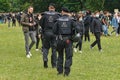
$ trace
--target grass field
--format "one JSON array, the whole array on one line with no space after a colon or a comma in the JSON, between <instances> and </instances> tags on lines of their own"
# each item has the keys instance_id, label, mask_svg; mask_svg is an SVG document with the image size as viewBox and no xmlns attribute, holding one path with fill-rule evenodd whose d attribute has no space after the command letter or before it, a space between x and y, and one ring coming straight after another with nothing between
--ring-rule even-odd
<instances>
[{"instance_id":1,"label":"grass field","mask_svg":"<svg viewBox=\"0 0 120 80\"><path fill-rule=\"evenodd\" d=\"M40 52L36 52L35 49L35 45L31 52L33 54L32 58L28 59L26 58L25 54L24 43L24 39L21 27L9 28L8 29L6 24L0 24L0 80L120 80L120 36L116 37L113 33L113 35L109 37L104 37L103 35L102 39L101 37L102 43L103 52L101 53L98 51L97 46L92 50L91 51L89 47L90 45L94 40L94 38L95 37L91 36L91 42L83 42L83 52L82 54L76 53L74 53L73 60L73 64L71 68L71 74L68 76L70 77L57 76L57 72L56 69L52 69L51 65L50 64L50 53L49 56L49 67L48 69L44 69L43 67L42 56Z\"/></svg>"}]
</instances>

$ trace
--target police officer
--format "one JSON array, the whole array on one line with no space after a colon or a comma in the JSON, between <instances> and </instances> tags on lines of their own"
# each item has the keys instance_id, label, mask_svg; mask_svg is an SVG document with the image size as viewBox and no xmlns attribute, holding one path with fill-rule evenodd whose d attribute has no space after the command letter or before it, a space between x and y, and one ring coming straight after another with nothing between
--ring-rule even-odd
<instances>
[{"instance_id":1,"label":"police officer","mask_svg":"<svg viewBox=\"0 0 120 80\"><path fill-rule=\"evenodd\" d=\"M43 47L42 48L43 54L44 68L47 68L48 66L47 62L48 64L48 58L47 58L50 47L52 48L52 52L51 59L52 68L55 68L56 66L56 58L57 60L56 51L56 42L55 35L53 33L53 27L55 22L59 17L59 13L57 12L55 12L55 4L51 3L48 8L50 10L45 12L44 12L42 17L40 23L41 26L43 31L42 30L43 34Z\"/></svg>"},{"instance_id":2,"label":"police officer","mask_svg":"<svg viewBox=\"0 0 120 80\"><path fill-rule=\"evenodd\" d=\"M70 72L70 68L72 64L72 60L73 52L72 47L73 43L71 39L72 36L74 32L74 29L80 30L79 29L78 27L78 29L76 28L76 24L74 20L70 17L68 16L69 10L67 8L63 7L62 10L62 17L59 18L55 24L54 29L54 33L58 36L56 37L57 41L57 45L58 57L57 67L58 75L61 74L63 74L63 70L64 72L64 76L68 76ZM63 67L64 59L64 49L65 51L65 64ZM64 66L64 71L63 69Z\"/></svg>"},{"instance_id":3,"label":"police officer","mask_svg":"<svg viewBox=\"0 0 120 80\"><path fill-rule=\"evenodd\" d=\"M97 43L99 51L101 52L102 50L101 46L101 42L100 38L102 31L102 24L100 20L99 19L99 12L97 10L95 13L95 17L93 18L92 25L92 32L94 33L96 40L92 43L90 47L92 49Z\"/></svg>"},{"instance_id":4,"label":"police officer","mask_svg":"<svg viewBox=\"0 0 120 80\"><path fill-rule=\"evenodd\" d=\"M36 36L35 27L36 24L33 16L33 8L31 5L28 9L28 12L22 15L22 17L21 22L24 35L25 41L26 55L27 58L30 58L32 55L30 52L31 49L36 42L36 39L35 34ZM32 41L30 45L29 44L29 36L31 38L31 42Z\"/></svg>"}]
</instances>

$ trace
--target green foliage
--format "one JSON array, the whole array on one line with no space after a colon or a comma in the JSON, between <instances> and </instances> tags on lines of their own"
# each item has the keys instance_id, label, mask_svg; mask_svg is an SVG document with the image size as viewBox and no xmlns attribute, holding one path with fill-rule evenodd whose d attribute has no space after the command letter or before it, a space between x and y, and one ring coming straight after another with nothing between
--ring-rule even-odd
<instances>
[{"instance_id":1,"label":"green foliage","mask_svg":"<svg viewBox=\"0 0 120 80\"><path fill-rule=\"evenodd\" d=\"M120 0L0 0L0 5L1 3L0 8L0 12L11 12L9 11L13 12L22 11L26 10L29 5L33 5L35 8L35 12L42 12L48 9L47 6L48 8L49 3L55 3L56 5L57 11L60 11L62 6L66 6L67 7L72 11L77 11L84 10L88 9L92 11L101 10L106 10L113 11L115 7L116 8L120 9L120 4L119 6Z\"/></svg>"},{"instance_id":2,"label":"green foliage","mask_svg":"<svg viewBox=\"0 0 120 80\"><path fill-rule=\"evenodd\" d=\"M103 10L104 8L104 6L105 0L87 0L85 6L86 4L86 9L93 10L91 11L99 10Z\"/></svg>"},{"instance_id":3,"label":"green foliage","mask_svg":"<svg viewBox=\"0 0 120 80\"><path fill-rule=\"evenodd\" d=\"M9 5L8 1L4 0L0 0L0 12L6 12L10 11L10 3Z\"/></svg>"},{"instance_id":4,"label":"green foliage","mask_svg":"<svg viewBox=\"0 0 120 80\"><path fill-rule=\"evenodd\" d=\"M105 3L104 8L105 6L105 10L107 10L113 12L114 9L119 9L120 11L120 3L119 5L120 1L120 0L106 0Z\"/></svg>"}]
</instances>

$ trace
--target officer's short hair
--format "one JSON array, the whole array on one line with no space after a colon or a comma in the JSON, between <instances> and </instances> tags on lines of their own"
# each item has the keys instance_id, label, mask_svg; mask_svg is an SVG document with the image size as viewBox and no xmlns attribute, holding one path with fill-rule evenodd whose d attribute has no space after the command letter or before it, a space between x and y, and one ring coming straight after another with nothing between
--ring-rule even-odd
<instances>
[{"instance_id":1,"label":"officer's short hair","mask_svg":"<svg viewBox=\"0 0 120 80\"><path fill-rule=\"evenodd\" d=\"M56 7L54 3L51 3L50 2L49 7L53 7L56 8Z\"/></svg>"},{"instance_id":2,"label":"officer's short hair","mask_svg":"<svg viewBox=\"0 0 120 80\"><path fill-rule=\"evenodd\" d=\"M70 12L68 8L64 7L62 7L61 10L68 13Z\"/></svg>"}]
</instances>

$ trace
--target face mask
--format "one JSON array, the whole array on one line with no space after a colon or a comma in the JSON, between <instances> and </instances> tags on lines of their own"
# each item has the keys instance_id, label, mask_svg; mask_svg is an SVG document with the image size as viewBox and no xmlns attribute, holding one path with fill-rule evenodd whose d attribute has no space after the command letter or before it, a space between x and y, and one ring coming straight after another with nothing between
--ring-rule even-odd
<instances>
[{"instance_id":1,"label":"face mask","mask_svg":"<svg viewBox=\"0 0 120 80\"><path fill-rule=\"evenodd\" d=\"M82 21L84 19L80 18L79 17L79 21Z\"/></svg>"},{"instance_id":2,"label":"face mask","mask_svg":"<svg viewBox=\"0 0 120 80\"><path fill-rule=\"evenodd\" d=\"M99 14L96 14L96 17L99 18Z\"/></svg>"},{"instance_id":3,"label":"face mask","mask_svg":"<svg viewBox=\"0 0 120 80\"><path fill-rule=\"evenodd\" d=\"M41 17L41 16L39 16L38 18L40 21Z\"/></svg>"}]
</instances>

